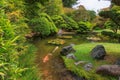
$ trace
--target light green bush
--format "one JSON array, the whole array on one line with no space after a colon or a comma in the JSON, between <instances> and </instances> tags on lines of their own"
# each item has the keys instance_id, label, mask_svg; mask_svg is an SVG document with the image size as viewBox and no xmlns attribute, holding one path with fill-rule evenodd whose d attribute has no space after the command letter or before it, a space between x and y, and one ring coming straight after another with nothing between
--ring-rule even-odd
<instances>
[{"instance_id":1,"label":"light green bush","mask_svg":"<svg viewBox=\"0 0 120 80\"><path fill-rule=\"evenodd\" d=\"M56 15L52 17L52 19L54 22L56 26L56 27L61 28L67 28L66 22L65 21L62 16L58 15Z\"/></svg>"},{"instance_id":2,"label":"light green bush","mask_svg":"<svg viewBox=\"0 0 120 80\"><path fill-rule=\"evenodd\" d=\"M83 22L82 21L78 22L79 29L78 27L77 33L88 33L90 30L91 25L90 22Z\"/></svg>"},{"instance_id":3,"label":"light green bush","mask_svg":"<svg viewBox=\"0 0 120 80\"><path fill-rule=\"evenodd\" d=\"M62 16L65 21L65 29L71 31L69 30L74 30L78 29L78 24L71 18L65 15L62 15Z\"/></svg>"},{"instance_id":4,"label":"light green bush","mask_svg":"<svg viewBox=\"0 0 120 80\"><path fill-rule=\"evenodd\" d=\"M39 32L42 37L45 37L49 35L54 34L57 32L57 29L51 18L45 13L42 13L38 16L40 17L36 17L31 20L31 24L33 29L33 31L38 32Z\"/></svg>"}]
</instances>

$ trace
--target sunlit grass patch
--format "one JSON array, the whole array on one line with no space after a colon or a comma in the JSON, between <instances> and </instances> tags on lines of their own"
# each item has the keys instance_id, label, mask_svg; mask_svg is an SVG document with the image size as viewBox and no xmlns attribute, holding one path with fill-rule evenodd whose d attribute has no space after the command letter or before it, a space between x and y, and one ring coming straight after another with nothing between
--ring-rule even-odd
<instances>
[{"instance_id":1,"label":"sunlit grass patch","mask_svg":"<svg viewBox=\"0 0 120 80\"><path fill-rule=\"evenodd\" d=\"M90 51L97 45L103 45L104 46L108 56L111 56L112 55L117 57L119 55L120 57L120 44L112 43L87 43L83 44L77 45L73 48L75 48L76 52L75 54L78 59L81 60L86 60L93 61L93 60L90 55Z\"/></svg>"},{"instance_id":2,"label":"sunlit grass patch","mask_svg":"<svg viewBox=\"0 0 120 80\"><path fill-rule=\"evenodd\" d=\"M73 63L76 61L69 59L68 59L64 57L63 58L67 68L78 75L81 76L85 77L89 80L116 80L116 77L106 76L104 76L96 74L96 71L95 71L98 66L106 64L113 64L116 59L120 57L120 44L112 43L86 43L82 44L74 46L75 51L76 49L75 57L76 55L78 62L79 60L82 61L86 61L88 63L92 63L93 65L93 69L90 71L85 71L84 66L85 65L77 65L77 66ZM107 53L107 55L104 60L96 60L91 57L90 52L96 45L102 45L104 46Z\"/></svg>"}]
</instances>

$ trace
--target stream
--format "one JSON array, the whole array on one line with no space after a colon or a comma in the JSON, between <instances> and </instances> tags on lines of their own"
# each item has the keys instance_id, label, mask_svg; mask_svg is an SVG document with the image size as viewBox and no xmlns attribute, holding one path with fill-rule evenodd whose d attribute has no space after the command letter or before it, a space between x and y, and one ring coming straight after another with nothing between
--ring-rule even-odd
<instances>
[{"instance_id":1,"label":"stream","mask_svg":"<svg viewBox=\"0 0 120 80\"><path fill-rule=\"evenodd\" d=\"M60 56L60 51L63 46L67 46L71 44L80 44L85 42L85 39L81 39L81 37L80 36L76 36L71 39L63 39L67 42L63 45L58 46L58 48L55 52L50 55L49 55L49 59L45 62L43 60L45 57L46 56L51 53L53 51L56 46L57 45L51 45L47 43L49 41L47 40L56 39L56 37L51 37L44 39L40 40L42 39L38 39L34 41L35 46L38 48L36 55L36 63L38 66L39 73L37 74L41 76L42 80L83 80L81 79L71 72L67 70L61 57Z\"/></svg>"}]
</instances>

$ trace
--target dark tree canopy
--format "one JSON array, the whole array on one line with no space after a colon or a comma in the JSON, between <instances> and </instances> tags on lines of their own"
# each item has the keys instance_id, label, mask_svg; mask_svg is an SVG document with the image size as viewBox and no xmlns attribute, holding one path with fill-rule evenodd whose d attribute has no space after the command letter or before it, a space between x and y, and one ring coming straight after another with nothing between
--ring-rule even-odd
<instances>
[{"instance_id":1,"label":"dark tree canopy","mask_svg":"<svg viewBox=\"0 0 120 80\"><path fill-rule=\"evenodd\" d=\"M120 0L112 0L112 3L115 3L116 5L120 5Z\"/></svg>"},{"instance_id":2,"label":"dark tree canopy","mask_svg":"<svg viewBox=\"0 0 120 80\"><path fill-rule=\"evenodd\" d=\"M120 20L119 13L117 13L114 11L101 11L99 14L100 16L105 18L109 18L119 26L120 26L119 21L120 23Z\"/></svg>"},{"instance_id":3,"label":"dark tree canopy","mask_svg":"<svg viewBox=\"0 0 120 80\"><path fill-rule=\"evenodd\" d=\"M65 7L72 7L72 5L76 4L78 0L62 0L64 8Z\"/></svg>"},{"instance_id":4,"label":"dark tree canopy","mask_svg":"<svg viewBox=\"0 0 120 80\"><path fill-rule=\"evenodd\" d=\"M25 0L25 2L32 4L36 2L41 2L39 3L44 4L50 0Z\"/></svg>"}]
</instances>

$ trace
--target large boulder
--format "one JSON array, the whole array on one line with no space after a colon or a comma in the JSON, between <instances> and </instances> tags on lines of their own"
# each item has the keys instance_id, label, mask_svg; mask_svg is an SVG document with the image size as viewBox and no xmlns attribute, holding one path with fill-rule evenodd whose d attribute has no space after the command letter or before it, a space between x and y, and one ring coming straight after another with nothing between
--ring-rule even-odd
<instances>
[{"instance_id":1,"label":"large boulder","mask_svg":"<svg viewBox=\"0 0 120 80\"><path fill-rule=\"evenodd\" d=\"M118 65L103 65L101 66L96 69L96 73L106 75L116 76L120 76L120 66Z\"/></svg>"},{"instance_id":2,"label":"large boulder","mask_svg":"<svg viewBox=\"0 0 120 80\"><path fill-rule=\"evenodd\" d=\"M76 51L74 50L72 45L68 46L63 47L61 51L60 52L61 55L65 56L69 54L70 53L74 53Z\"/></svg>"},{"instance_id":3,"label":"large boulder","mask_svg":"<svg viewBox=\"0 0 120 80\"><path fill-rule=\"evenodd\" d=\"M104 58L106 54L106 53L105 49L103 45L97 45L96 47L91 50L91 56L95 59L104 59Z\"/></svg>"}]
</instances>

